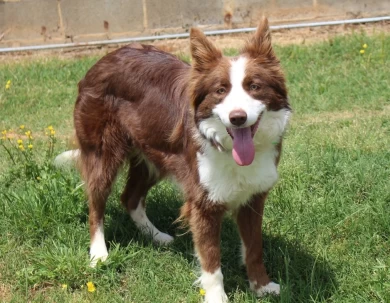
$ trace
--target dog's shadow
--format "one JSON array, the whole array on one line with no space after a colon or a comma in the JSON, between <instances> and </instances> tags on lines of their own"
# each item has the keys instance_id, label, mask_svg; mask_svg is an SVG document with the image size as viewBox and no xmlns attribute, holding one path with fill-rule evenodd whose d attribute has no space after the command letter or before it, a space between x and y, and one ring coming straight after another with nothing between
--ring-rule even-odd
<instances>
[{"instance_id":1,"label":"dog's shadow","mask_svg":"<svg viewBox=\"0 0 390 303\"><path fill-rule=\"evenodd\" d=\"M281 237L270 236L265 233L263 237L264 259L267 270L271 279L281 284L282 288L281 298L270 298L270 302L309 302L313 297L318 301L327 301L337 287L335 276L328 262L321 257L310 255L299 243L287 241ZM182 203L181 198L173 188L172 191L163 190L158 186L151 191L147 201L147 214L151 221L162 231L175 236L175 241L167 248L174 253L178 253L190 262L194 262L194 252L191 235L187 231L172 223L179 215L179 210ZM222 255L222 269L224 276L225 290L229 293L239 290L250 293L244 266L241 265L240 241L235 223L231 218L226 218L223 223L221 247ZM126 246L132 241L146 245L150 245L150 240L139 232L124 209L116 203L108 203L106 214L110 219L105 232L107 242ZM113 193L113 199L117 199L117 194ZM254 295L253 302L257 302Z\"/></svg>"}]
</instances>

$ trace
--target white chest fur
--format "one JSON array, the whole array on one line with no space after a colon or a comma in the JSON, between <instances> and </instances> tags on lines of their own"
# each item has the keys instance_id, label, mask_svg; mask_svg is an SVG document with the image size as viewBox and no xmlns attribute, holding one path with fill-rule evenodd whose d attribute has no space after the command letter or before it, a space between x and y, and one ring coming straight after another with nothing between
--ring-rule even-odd
<instances>
[{"instance_id":1,"label":"white chest fur","mask_svg":"<svg viewBox=\"0 0 390 303\"><path fill-rule=\"evenodd\" d=\"M229 208L233 209L247 202L254 194L267 191L276 183L278 176L275 161L277 153L274 146L257 153L253 162L250 166L240 166L236 164L232 157L231 153L218 151L210 145L206 145L204 153L198 153L198 170L201 184L208 192L208 197L212 202L219 203L226 203Z\"/></svg>"},{"instance_id":2,"label":"white chest fur","mask_svg":"<svg viewBox=\"0 0 390 303\"><path fill-rule=\"evenodd\" d=\"M289 117L289 111L285 110L281 110L277 112L265 112L254 139L256 151L255 159L251 165L247 166L240 166L234 161L231 153L232 145L232 140L227 134L225 127L220 123L219 119L211 118L201 122L200 126L200 130L206 138L212 138L222 145L227 151L221 152L212 146L209 142L205 143L203 152L197 153L198 167L198 171L201 185L208 191L208 196L209 200L215 203L226 203L231 210L247 202L255 194L265 192L271 189L278 179L278 175L275 160L278 154L275 143L279 142L284 130Z\"/></svg>"}]
</instances>

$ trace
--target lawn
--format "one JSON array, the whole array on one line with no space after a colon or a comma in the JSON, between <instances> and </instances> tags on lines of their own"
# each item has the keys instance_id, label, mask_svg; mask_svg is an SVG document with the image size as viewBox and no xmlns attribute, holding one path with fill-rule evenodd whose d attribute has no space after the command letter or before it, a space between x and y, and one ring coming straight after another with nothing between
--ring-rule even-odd
<instances>
[{"instance_id":1,"label":"lawn","mask_svg":"<svg viewBox=\"0 0 390 303\"><path fill-rule=\"evenodd\" d=\"M390 36L379 33L371 37L361 33L312 45L294 45L275 48L287 75L289 92L294 114L286 136L280 168L280 181L272 191L265 209L264 235L265 261L271 277L282 285L281 297L266 297L263 302L390 302ZM162 182L149 193L147 211L151 219L159 229L177 235L173 245L166 248L156 247L138 232L118 201L123 185L123 175L118 180L108 203L105 226L110 255L108 261L94 269L88 268L88 245L87 206L79 174L74 171L59 171L50 166L54 155L67 148L72 136L72 112L76 94L77 83L99 57L89 57L61 59L52 55L38 59L1 63L0 68L0 130L7 130L0 147L0 302L15 302L201 302L199 288L193 284L199 270L193 255L191 236L172 222L177 218L182 197L170 183ZM234 224L228 216L224 222L222 242L225 287L232 302L257 302L249 290L244 270L239 263L239 238ZM89 292L86 282L92 282L97 290ZM232 55L238 51L229 49L225 52Z\"/></svg>"}]
</instances>

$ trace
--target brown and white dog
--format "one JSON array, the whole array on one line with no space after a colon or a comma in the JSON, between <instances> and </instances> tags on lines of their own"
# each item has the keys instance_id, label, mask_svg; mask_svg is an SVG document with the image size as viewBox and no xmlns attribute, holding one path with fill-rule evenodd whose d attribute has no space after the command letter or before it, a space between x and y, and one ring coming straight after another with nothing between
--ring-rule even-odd
<instances>
[{"instance_id":1,"label":"brown and white dog","mask_svg":"<svg viewBox=\"0 0 390 303\"><path fill-rule=\"evenodd\" d=\"M161 244L166 244L174 240L171 236L161 232L150 222L145 212L145 198L149 189L161 179L171 177L178 183L184 193L185 201L180 214L189 224L202 271L199 281L206 292L205 301L213 303L228 302L224 290L220 259L220 241L221 223L225 212L230 211L237 222L242 242L243 259L246 266L251 289L259 296L268 293L280 293L279 285L270 281L262 260L262 218L265 199L278 178L277 167L281 151L282 138L290 112L284 75L272 48L268 21L263 18L256 32L242 50L239 56L232 58L224 57L199 29L191 29L190 39L192 66L184 63L174 56L150 46L134 44L119 49L105 56L91 68L79 84L79 92L74 112L74 120L79 149L62 153L55 161L60 164L78 157L89 200L89 216L91 243L90 252L92 267L99 260L104 261L108 255L103 232L103 220L106 201L119 168L126 161L130 163L127 181L121 200L132 218L141 231L152 236L153 240Z\"/></svg>"}]
</instances>

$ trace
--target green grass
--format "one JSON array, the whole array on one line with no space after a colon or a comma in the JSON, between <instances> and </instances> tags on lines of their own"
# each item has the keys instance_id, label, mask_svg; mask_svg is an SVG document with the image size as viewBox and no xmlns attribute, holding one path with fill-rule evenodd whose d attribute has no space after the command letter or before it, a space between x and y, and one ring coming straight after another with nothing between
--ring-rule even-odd
<instances>
[{"instance_id":1,"label":"green grass","mask_svg":"<svg viewBox=\"0 0 390 303\"><path fill-rule=\"evenodd\" d=\"M310 46L298 45L275 47L287 74L291 101L294 113L286 138L280 169L280 181L271 194L266 205L264 228L265 260L270 276L283 285L280 298L268 297L261 302L390 302L390 99L390 36L380 35L369 37L359 34ZM0 68L0 129L12 129L16 139L28 129L33 131L33 151L22 154L14 145L15 165L0 145L0 302L197 302L201 300L198 287L192 285L198 272L190 234L177 236L173 245L167 248L156 247L139 233L118 201L123 184L123 177L119 178L108 203L105 226L110 252L110 259L96 269L88 268L88 245L87 206L80 179L76 171L60 172L50 166L53 153L47 151L54 140L54 154L65 149L68 139L72 134L72 113L77 83L98 58L92 57L66 59L50 58L3 64ZM222 236L223 268L225 287L232 302L257 302L248 288L244 269L239 265L239 239L234 223L226 217ZM149 193L147 210L151 219L161 230L178 235L184 232L171 223L177 218L182 196L168 183L161 183ZM55 139L46 138L43 130L52 124L56 131ZM92 280L97 288L96 293L88 293L85 283ZM358 54L364 42L368 44L364 55ZM13 81L9 89L3 89L7 80ZM25 130L17 130L20 124L27 125ZM67 290L62 289L61 284L68 284ZM237 50L226 50L231 55Z\"/></svg>"}]
</instances>

